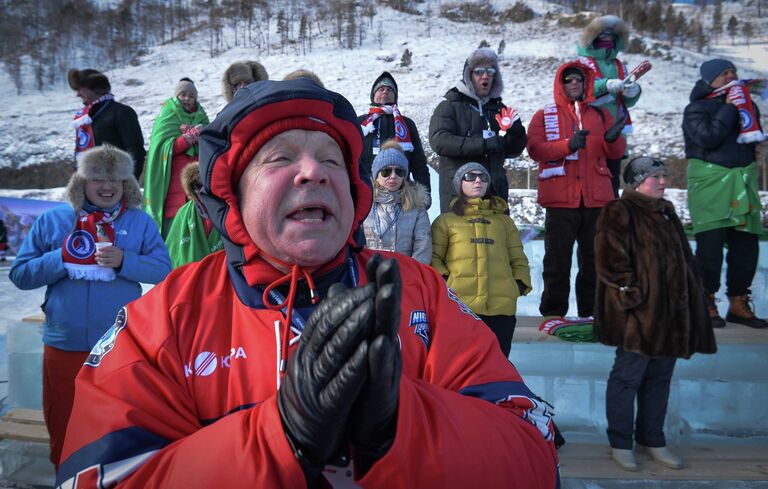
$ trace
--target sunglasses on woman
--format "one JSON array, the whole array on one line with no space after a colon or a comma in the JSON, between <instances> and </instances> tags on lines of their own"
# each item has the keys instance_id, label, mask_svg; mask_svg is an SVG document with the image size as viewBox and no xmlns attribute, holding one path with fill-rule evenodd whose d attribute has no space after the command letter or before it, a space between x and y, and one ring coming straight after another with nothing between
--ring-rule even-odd
<instances>
[{"instance_id":1,"label":"sunglasses on woman","mask_svg":"<svg viewBox=\"0 0 768 489\"><path fill-rule=\"evenodd\" d=\"M479 178L481 182L487 183L489 180L489 176L483 173L471 173L471 172L463 175L462 180L468 182L472 182L476 181L477 178Z\"/></svg>"},{"instance_id":2,"label":"sunglasses on woman","mask_svg":"<svg viewBox=\"0 0 768 489\"><path fill-rule=\"evenodd\" d=\"M401 178L405 176L405 170L400 168L388 168L390 167L382 169L379 173L385 178L387 178L391 175L392 171L394 171L396 176L400 177Z\"/></svg>"}]
</instances>

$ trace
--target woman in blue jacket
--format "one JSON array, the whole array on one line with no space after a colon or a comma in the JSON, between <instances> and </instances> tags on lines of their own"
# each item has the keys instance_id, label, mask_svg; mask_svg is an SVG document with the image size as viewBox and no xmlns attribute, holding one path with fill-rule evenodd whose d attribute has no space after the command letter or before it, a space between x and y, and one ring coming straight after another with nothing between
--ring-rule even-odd
<instances>
[{"instance_id":1,"label":"woman in blue jacket","mask_svg":"<svg viewBox=\"0 0 768 489\"><path fill-rule=\"evenodd\" d=\"M45 303L41 306L45 314L43 368L43 411L50 438L50 459L57 467L74 394L74 379L92 348L113 323L118 312L123 306L141 296L141 282L154 284L162 281L171 269L170 260L164 243L153 220L141 209L142 197L138 183L133 175L133 160L129 154L112 146L105 145L94 148L82 154L67 187L67 199L70 205L57 207L41 215L30 230L14 262L9 275L12 282L21 289L28 290L46 286Z\"/></svg>"}]
</instances>

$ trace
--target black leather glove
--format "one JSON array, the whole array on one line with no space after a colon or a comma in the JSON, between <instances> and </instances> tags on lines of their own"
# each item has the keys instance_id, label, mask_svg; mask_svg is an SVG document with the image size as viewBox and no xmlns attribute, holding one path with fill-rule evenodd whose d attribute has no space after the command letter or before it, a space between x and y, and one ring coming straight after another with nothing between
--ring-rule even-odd
<instances>
[{"instance_id":1,"label":"black leather glove","mask_svg":"<svg viewBox=\"0 0 768 489\"><path fill-rule=\"evenodd\" d=\"M374 326L369 340L368 359L368 379L355 405L351 420L350 438L354 451L356 477L363 477L374 463L384 456L391 446L396 435L400 380L402 368L401 354L397 337L399 329L400 317L401 281L397 262L392 259L383 260L377 255L366 265L366 272L369 282L376 283Z\"/></svg>"},{"instance_id":2,"label":"black leather glove","mask_svg":"<svg viewBox=\"0 0 768 489\"><path fill-rule=\"evenodd\" d=\"M590 131L588 130L579 130L574 132L573 136L570 138L568 146L570 151L574 152L585 147L587 140L587 136Z\"/></svg>"},{"instance_id":3,"label":"black leather glove","mask_svg":"<svg viewBox=\"0 0 768 489\"><path fill-rule=\"evenodd\" d=\"M609 143L613 143L617 140L626 124L626 116L622 116L621 118L617 120L608 128L604 134L604 140Z\"/></svg>"},{"instance_id":4,"label":"black leather glove","mask_svg":"<svg viewBox=\"0 0 768 489\"><path fill-rule=\"evenodd\" d=\"M329 291L328 296L309 317L297 351L289 360L287 372L277 394L277 403L285 433L307 478L308 485L312 486L320 475L325 464L333 460L345 449L349 414L368 376L368 341L373 326L374 298L377 289L373 283L350 291L340 284L334 284Z\"/></svg>"}]
</instances>

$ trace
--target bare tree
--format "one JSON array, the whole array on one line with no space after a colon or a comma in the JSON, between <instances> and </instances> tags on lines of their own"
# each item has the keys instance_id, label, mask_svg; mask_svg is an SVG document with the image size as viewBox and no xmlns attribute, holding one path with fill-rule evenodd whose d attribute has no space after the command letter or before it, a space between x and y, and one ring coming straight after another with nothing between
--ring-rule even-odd
<instances>
[{"instance_id":1,"label":"bare tree","mask_svg":"<svg viewBox=\"0 0 768 489\"><path fill-rule=\"evenodd\" d=\"M385 36L384 28L383 27L383 23L380 21L377 26L374 37L379 47L379 49L382 49Z\"/></svg>"},{"instance_id":2,"label":"bare tree","mask_svg":"<svg viewBox=\"0 0 768 489\"><path fill-rule=\"evenodd\" d=\"M722 0L716 0L712 20L712 32L717 43L720 34L723 32L723 19Z\"/></svg>"}]
</instances>

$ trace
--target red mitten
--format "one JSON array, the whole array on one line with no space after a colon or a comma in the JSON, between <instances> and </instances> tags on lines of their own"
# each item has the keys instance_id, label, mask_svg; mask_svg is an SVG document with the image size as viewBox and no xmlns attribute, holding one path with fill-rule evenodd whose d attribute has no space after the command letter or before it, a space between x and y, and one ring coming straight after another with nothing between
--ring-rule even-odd
<instances>
[{"instance_id":1,"label":"red mitten","mask_svg":"<svg viewBox=\"0 0 768 489\"><path fill-rule=\"evenodd\" d=\"M500 134L506 133L507 130L513 125L515 121L519 120L519 116L516 110L512 108L503 107L500 111L495 117L500 127Z\"/></svg>"}]
</instances>

